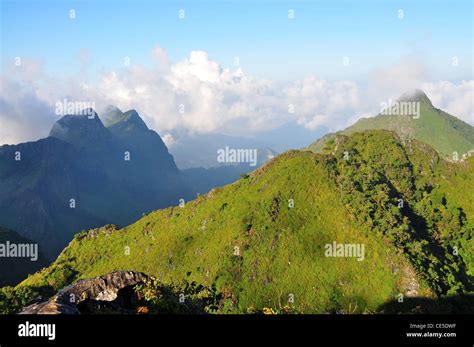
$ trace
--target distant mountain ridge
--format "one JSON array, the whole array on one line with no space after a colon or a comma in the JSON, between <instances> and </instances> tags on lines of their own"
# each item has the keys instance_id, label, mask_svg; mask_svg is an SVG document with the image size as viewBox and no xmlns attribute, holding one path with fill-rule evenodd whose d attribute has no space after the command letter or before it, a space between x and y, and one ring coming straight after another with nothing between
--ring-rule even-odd
<instances>
[{"instance_id":1,"label":"distant mountain ridge","mask_svg":"<svg viewBox=\"0 0 474 347\"><path fill-rule=\"evenodd\" d=\"M220 163L216 160L218 151L228 147L234 149L253 149L257 151L257 166L263 165L278 154L264 142L254 138L249 138L219 134L206 134L202 135L180 134L175 136L177 137L176 143L170 146L170 151L173 155L179 168L182 169L192 169L201 167L207 169L225 166L241 166L240 171L245 171L246 167L248 172L249 163Z\"/></svg>"},{"instance_id":2,"label":"distant mountain ridge","mask_svg":"<svg viewBox=\"0 0 474 347\"><path fill-rule=\"evenodd\" d=\"M73 115L65 115L53 125L49 137L35 142L0 146L0 225L16 230L21 235L40 243L40 247L48 257L54 257L69 242L73 235L82 229L111 222L124 225L157 208L177 204L180 198L189 199L196 194L186 183L159 135L148 128L135 111L124 112L106 128L95 111ZM15 160L16 153L20 153L20 160ZM17 211L22 211L20 219Z\"/></svg>"},{"instance_id":3,"label":"distant mountain ridge","mask_svg":"<svg viewBox=\"0 0 474 347\"><path fill-rule=\"evenodd\" d=\"M150 211L177 204L183 199L187 201L217 186L228 184L237 180L240 175L256 168L245 163L210 169L198 168L179 171L172 156L158 133L150 129L135 110L123 112L115 106L108 106L100 117L93 109L84 110L79 114L65 115L52 126L49 137L33 142L0 146L0 225L16 231L21 235L38 243L48 258L55 258L76 232L109 223L127 225ZM16 153L20 153L20 160L15 160ZM18 211L22 211L21 218L18 217Z\"/></svg>"},{"instance_id":4,"label":"distant mountain ridge","mask_svg":"<svg viewBox=\"0 0 474 347\"><path fill-rule=\"evenodd\" d=\"M430 145L440 153L445 158L451 159L457 155L460 158L466 153L474 148L474 127L451 115L441 110L434 107L425 93L419 90L403 94L395 103L418 103L419 107L419 115L397 114L390 114L390 108L388 108L386 114L380 114L374 117L361 119L351 126L336 133L339 134L348 135L366 130L377 129L382 129L394 131L403 138L413 138ZM334 138L335 134L327 134L307 147L314 152L320 152L328 141Z\"/></svg>"}]
</instances>

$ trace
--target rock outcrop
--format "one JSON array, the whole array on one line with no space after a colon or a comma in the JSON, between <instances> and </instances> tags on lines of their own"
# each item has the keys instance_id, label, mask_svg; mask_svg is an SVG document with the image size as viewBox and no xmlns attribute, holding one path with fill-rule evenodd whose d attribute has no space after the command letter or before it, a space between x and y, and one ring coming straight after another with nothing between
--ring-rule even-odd
<instances>
[{"instance_id":1,"label":"rock outcrop","mask_svg":"<svg viewBox=\"0 0 474 347\"><path fill-rule=\"evenodd\" d=\"M40 299L21 310L18 314L78 314L86 312L92 312L97 308L106 308L110 312L122 313L130 306L130 302L136 300L133 288L135 285L143 283L149 279L149 276L139 272L127 271L115 271L99 277L89 279L81 280L68 287L62 289L55 295L46 301Z\"/></svg>"}]
</instances>

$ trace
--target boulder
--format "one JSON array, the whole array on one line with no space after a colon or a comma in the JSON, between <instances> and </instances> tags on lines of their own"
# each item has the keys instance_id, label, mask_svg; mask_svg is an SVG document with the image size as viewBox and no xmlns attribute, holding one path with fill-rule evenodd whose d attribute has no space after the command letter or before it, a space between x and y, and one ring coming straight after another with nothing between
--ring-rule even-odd
<instances>
[{"instance_id":1,"label":"boulder","mask_svg":"<svg viewBox=\"0 0 474 347\"><path fill-rule=\"evenodd\" d=\"M143 283L151 277L139 272L127 271L116 271L94 278L81 280L67 287L62 289L55 295L47 300L39 299L22 309L18 314L79 314L84 311L89 311L93 307L107 306L112 310L121 311L121 306L126 302L133 300L133 286Z\"/></svg>"}]
</instances>

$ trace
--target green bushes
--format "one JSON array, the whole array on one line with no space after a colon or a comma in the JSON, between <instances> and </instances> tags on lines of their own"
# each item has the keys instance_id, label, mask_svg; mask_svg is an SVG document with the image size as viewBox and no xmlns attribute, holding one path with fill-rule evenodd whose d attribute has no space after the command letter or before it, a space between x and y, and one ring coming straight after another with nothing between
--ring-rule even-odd
<instances>
[{"instance_id":1,"label":"green bushes","mask_svg":"<svg viewBox=\"0 0 474 347\"><path fill-rule=\"evenodd\" d=\"M371 231L383 234L398 248L404 250L413 265L436 293L443 295L457 293L470 292L474 290L471 272L472 267L471 252L456 252L474 238L472 228L467 222L466 215L462 207L450 205L445 195L437 189L442 168L427 163L425 156L415 152L410 155L405 148L394 141L394 137L388 132L369 131L352 135L335 154L336 163L331 163L339 169L330 173L338 184L346 206L362 225L369 227ZM376 151L370 146L376 143L383 144L383 151ZM418 185L425 189L414 192ZM344 153L350 153L348 158L344 157ZM399 208L402 201L403 207Z\"/></svg>"},{"instance_id":2,"label":"green bushes","mask_svg":"<svg viewBox=\"0 0 474 347\"><path fill-rule=\"evenodd\" d=\"M142 304L147 308L147 312L153 314L190 314L213 313L218 310L222 296L217 294L215 288L208 288L193 282L184 281L178 285L174 284L170 284L166 285L154 279L148 281L144 284L135 286L135 291L142 299Z\"/></svg>"},{"instance_id":3,"label":"green bushes","mask_svg":"<svg viewBox=\"0 0 474 347\"><path fill-rule=\"evenodd\" d=\"M39 294L30 287L23 287L16 289L13 287L6 287L0 288L0 314L13 314L27 304Z\"/></svg>"}]
</instances>

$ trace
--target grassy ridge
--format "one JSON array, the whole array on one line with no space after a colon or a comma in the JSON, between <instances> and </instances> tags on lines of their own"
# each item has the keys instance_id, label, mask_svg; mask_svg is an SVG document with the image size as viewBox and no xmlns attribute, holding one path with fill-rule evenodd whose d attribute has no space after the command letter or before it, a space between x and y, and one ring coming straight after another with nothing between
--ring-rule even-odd
<instances>
[{"instance_id":1,"label":"grassy ridge","mask_svg":"<svg viewBox=\"0 0 474 347\"><path fill-rule=\"evenodd\" d=\"M350 135L368 130L388 130L396 132L401 138L412 138L422 142L428 144L440 153L443 158L452 159L455 151L459 157L474 148L474 128L468 124L449 114L434 107L424 93L424 96L410 101L419 102L420 108L420 113L419 118L408 115L386 115L380 114L371 118L363 118L359 120L351 126L337 133L340 135ZM317 153L322 151L328 141L335 138L336 134L328 134L307 147L310 150Z\"/></svg>"},{"instance_id":2,"label":"grassy ridge","mask_svg":"<svg viewBox=\"0 0 474 347\"><path fill-rule=\"evenodd\" d=\"M461 131L465 128L458 128L454 127L451 118L455 118L450 115L434 108L429 104L423 101L420 105L420 118L416 119L411 116L393 115L380 115L376 117L367 119L362 119L350 127L343 131L343 135L349 135L369 129L379 129L392 130L403 136L411 136L420 141L428 144L439 151L441 155L451 158L454 151L461 155L474 148L474 142L472 139L474 132L470 126L456 119L458 123L462 123L471 130ZM442 136L437 135L442 133Z\"/></svg>"},{"instance_id":3,"label":"grassy ridge","mask_svg":"<svg viewBox=\"0 0 474 347\"><path fill-rule=\"evenodd\" d=\"M346 206L370 231L385 235L398 249L403 251L416 269L438 295L472 293L474 289L472 270L474 265L472 261L474 228L472 221L473 210L472 205L466 197L474 194L472 175L472 157L468 162L451 163L440 159L438 154L429 146L414 140L401 140L392 133L385 131L368 131L364 133L357 133L349 137L341 136L335 139L334 158L345 157L342 161L326 157L346 202ZM457 176L465 190L461 193L458 186L450 184Z\"/></svg>"},{"instance_id":4,"label":"grassy ridge","mask_svg":"<svg viewBox=\"0 0 474 347\"><path fill-rule=\"evenodd\" d=\"M392 274L391 262L404 266L403 259L394 255L395 251L382 240L362 234L349 219L325 168L315 161L315 156L310 153L292 152L284 155L251 176L221 190L214 190L209 195L189 203L183 208L174 208L153 212L136 223L119 231L93 238L76 238L51 268L27 280L24 284L63 286L55 283L57 270L68 266L82 278L96 276L115 269L132 269L156 275L165 282L178 281L183 278L208 285L216 283L218 290L229 296L229 308L243 313L248 307L262 308L266 306L278 307L287 305L290 293L294 295L296 310L307 312L325 312L339 308L349 311L375 310L380 304L392 298L402 290L398 286L403 282L401 276ZM360 262L353 258L329 258L324 256L324 245L334 241L341 243L364 243L367 250L365 260ZM288 207L288 199L294 199L294 208ZM130 247L130 256L125 254L126 247Z\"/></svg>"},{"instance_id":5,"label":"grassy ridge","mask_svg":"<svg viewBox=\"0 0 474 347\"><path fill-rule=\"evenodd\" d=\"M79 279L98 276L110 271L122 269L140 271L156 276L165 283L179 282L183 279L215 287L224 298L224 305L220 312L247 312L268 307L279 309L289 306L296 312L314 313L333 312L376 312L383 304L411 291L420 296L429 297L471 292L472 288L472 217L474 213L471 198L465 198L472 190L472 161L459 164L445 163L430 146L414 141L404 143L393 133L384 130L335 138L333 154L324 155L295 151L287 152L232 185L217 189L185 205L152 212L135 223L120 230L109 226L79 234L50 267L26 279L18 288L43 287L53 291ZM325 257L325 245L333 242L365 245L365 259ZM458 246L459 254L453 255L453 246ZM458 191L461 185L465 189L464 196ZM398 206L401 198L404 207Z\"/></svg>"}]
</instances>

